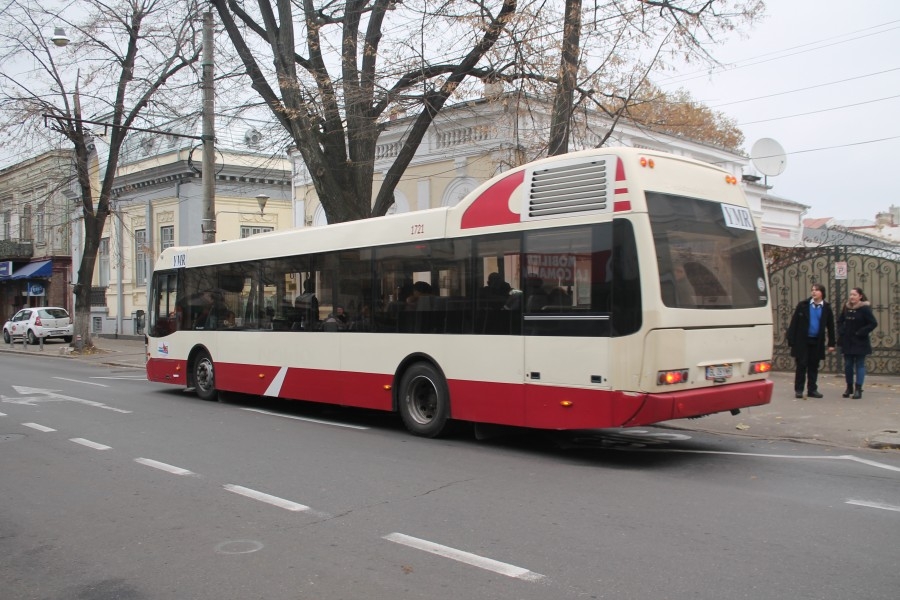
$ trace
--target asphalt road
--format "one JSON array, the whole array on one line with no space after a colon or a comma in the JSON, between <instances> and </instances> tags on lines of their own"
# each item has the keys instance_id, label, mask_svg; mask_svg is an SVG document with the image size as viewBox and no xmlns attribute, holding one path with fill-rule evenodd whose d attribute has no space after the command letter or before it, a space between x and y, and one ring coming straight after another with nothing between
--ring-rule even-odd
<instances>
[{"instance_id":1,"label":"asphalt road","mask_svg":"<svg viewBox=\"0 0 900 600\"><path fill-rule=\"evenodd\" d=\"M464 599L687 598L894 599L899 593L896 544L900 523L900 456L666 429L609 430L560 435L515 431L477 441L466 428L448 439L428 440L410 437L392 415L247 398L207 404L177 388L147 383L141 371L4 355L0 361L0 584L3 599L367 599Z\"/></svg>"}]
</instances>

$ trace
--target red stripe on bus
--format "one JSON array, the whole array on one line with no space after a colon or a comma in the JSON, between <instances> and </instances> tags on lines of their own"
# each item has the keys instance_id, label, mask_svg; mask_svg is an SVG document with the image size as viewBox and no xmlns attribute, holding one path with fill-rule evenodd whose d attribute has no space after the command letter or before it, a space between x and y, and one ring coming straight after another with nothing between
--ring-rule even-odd
<instances>
[{"instance_id":1,"label":"red stripe on bus","mask_svg":"<svg viewBox=\"0 0 900 600\"><path fill-rule=\"evenodd\" d=\"M649 425L663 421L698 416L770 403L774 383L764 380L667 393L651 394L518 383L504 383L450 379L451 417L459 420L558 430ZM388 411L392 410L392 375L297 368L290 368L277 394L280 398L337 404L354 407ZM279 371L279 367L216 363L217 389L263 396ZM151 358L147 365L148 380L187 386L185 361Z\"/></svg>"},{"instance_id":2,"label":"red stripe on bus","mask_svg":"<svg viewBox=\"0 0 900 600\"><path fill-rule=\"evenodd\" d=\"M631 210L631 206L630 201L617 201L619 202L614 202L613 207L614 212L622 212Z\"/></svg>"},{"instance_id":3,"label":"red stripe on bus","mask_svg":"<svg viewBox=\"0 0 900 600\"><path fill-rule=\"evenodd\" d=\"M625 181L625 177L624 164L621 158L617 158L616 177L617 182L621 181Z\"/></svg>"},{"instance_id":4,"label":"red stripe on bus","mask_svg":"<svg viewBox=\"0 0 900 600\"><path fill-rule=\"evenodd\" d=\"M524 180L524 171L518 171L502 179L480 194L465 211L461 220L461 228L465 229L514 223L520 222L520 215L509 210L509 201L513 192Z\"/></svg>"}]
</instances>

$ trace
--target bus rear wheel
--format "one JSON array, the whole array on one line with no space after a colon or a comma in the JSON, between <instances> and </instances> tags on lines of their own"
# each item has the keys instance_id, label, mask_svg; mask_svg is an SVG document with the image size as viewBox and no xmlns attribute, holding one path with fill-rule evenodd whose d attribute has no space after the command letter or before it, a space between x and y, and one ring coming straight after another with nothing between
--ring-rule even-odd
<instances>
[{"instance_id":1,"label":"bus rear wheel","mask_svg":"<svg viewBox=\"0 0 900 600\"><path fill-rule=\"evenodd\" d=\"M449 392L444 378L432 364L419 362L411 366L402 377L398 407L403 421L408 430L415 435L432 438L440 435L445 430L450 414Z\"/></svg>"},{"instance_id":2,"label":"bus rear wheel","mask_svg":"<svg viewBox=\"0 0 900 600\"><path fill-rule=\"evenodd\" d=\"M196 394L201 400L213 401L217 399L218 393L215 387L215 383L214 364L208 352L202 350L197 356L194 362L193 373L193 382Z\"/></svg>"}]
</instances>

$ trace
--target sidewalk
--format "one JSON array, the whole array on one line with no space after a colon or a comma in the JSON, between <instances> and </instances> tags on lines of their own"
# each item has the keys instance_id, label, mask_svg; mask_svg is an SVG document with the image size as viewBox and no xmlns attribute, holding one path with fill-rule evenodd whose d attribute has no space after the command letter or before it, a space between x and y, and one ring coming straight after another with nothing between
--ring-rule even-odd
<instances>
[{"instance_id":1,"label":"sidewalk","mask_svg":"<svg viewBox=\"0 0 900 600\"><path fill-rule=\"evenodd\" d=\"M845 387L843 375L819 374L819 390L826 396L821 399L796 399L793 395L793 372L773 372L771 378L775 384L772 402L767 405L745 409L738 416L722 413L693 420L666 421L662 426L679 429L701 431L761 439L785 439L848 448L900 449L900 376L868 375L862 400L843 399L841 394ZM94 337L96 352L89 354L68 353L68 345L50 341L44 347L0 344L0 353L14 353L66 358L94 364L138 369L144 369L145 353L143 337L125 337L117 339Z\"/></svg>"}]
</instances>

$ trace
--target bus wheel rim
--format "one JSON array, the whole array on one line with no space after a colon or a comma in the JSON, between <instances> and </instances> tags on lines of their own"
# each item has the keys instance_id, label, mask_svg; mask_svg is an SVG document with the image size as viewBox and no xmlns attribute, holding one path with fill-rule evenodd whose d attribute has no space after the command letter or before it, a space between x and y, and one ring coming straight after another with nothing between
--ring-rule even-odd
<instances>
[{"instance_id":1,"label":"bus wheel rim","mask_svg":"<svg viewBox=\"0 0 900 600\"><path fill-rule=\"evenodd\" d=\"M196 371L196 386L206 392L213 390L214 380L214 372L212 362L208 359L203 358L198 364Z\"/></svg>"},{"instance_id":2,"label":"bus wheel rim","mask_svg":"<svg viewBox=\"0 0 900 600\"><path fill-rule=\"evenodd\" d=\"M406 400L409 410L409 415L419 424L428 424L432 422L436 415L438 404L438 400L436 387L434 383L430 378L423 376L418 376L410 382Z\"/></svg>"}]
</instances>

